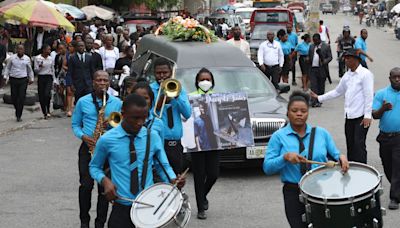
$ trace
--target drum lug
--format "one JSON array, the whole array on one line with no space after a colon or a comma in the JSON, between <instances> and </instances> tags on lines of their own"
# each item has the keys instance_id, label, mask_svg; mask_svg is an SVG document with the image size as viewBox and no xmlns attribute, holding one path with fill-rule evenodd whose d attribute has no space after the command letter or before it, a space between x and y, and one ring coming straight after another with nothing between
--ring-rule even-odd
<instances>
[{"instance_id":1,"label":"drum lug","mask_svg":"<svg viewBox=\"0 0 400 228\"><path fill-rule=\"evenodd\" d=\"M350 209L350 215L353 217L355 217L355 210L354 206L351 206Z\"/></svg>"},{"instance_id":2,"label":"drum lug","mask_svg":"<svg viewBox=\"0 0 400 228\"><path fill-rule=\"evenodd\" d=\"M306 213L311 214L311 206L308 202L305 206Z\"/></svg>"},{"instance_id":3,"label":"drum lug","mask_svg":"<svg viewBox=\"0 0 400 228\"><path fill-rule=\"evenodd\" d=\"M325 210L325 216L328 220L329 219L331 218L330 211L328 208L326 209Z\"/></svg>"},{"instance_id":4,"label":"drum lug","mask_svg":"<svg viewBox=\"0 0 400 228\"><path fill-rule=\"evenodd\" d=\"M299 201L304 204L305 202L304 203L304 198L302 194L299 194Z\"/></svg>"},{"instance_id":5,"label":"drum lug","mask_svg":"<svg viewBox=\"0 0 400 228\"><path fill-rule=\"evenodd\" d=\"M307 216L304 212L304 214L302 214L302 222L306 223L307 221Z\"/></svg>"},{"instance_id":6,"label":"drum lug","mask_svg":"<svg viewBox=\"0 0 400 228\"><path fill-rule=\"evenodd\" d=\"M313 228L313 224L311 223L306 227L309 228Z\"/></svg>"},{"instance_id":7,"label":"drum lug","mask_svg":"<svg viewBox=\"0 0 400 228\"><path fill-rule=\"evenodd\" d=\"M370 202L371 208L375 208L376 206L376 201L375 197L373 197Z\"/></svg>"},{"instance_id":8,"label":"drum lug","mask_svg":"<svg viewBox=\"0 0 400 228\"><path fill-rule=\"evenodd\" d=\"M383 195L384 191L383 192L383 188L379 188L378 191L379 196Z\"/></svg>"},{"instance_id":9,"label":"drum lug","mask_svg":"<svg viewBox=\"0 0 400 228\"><path fill-rule=\"evenodd\" d=\"M386 216L386 209L383 207L381 207L381 214L384 216Z\"/></svg>"},{"instance_id":10,"label":"drum lug","mask_svg":"<svg viewBox=\"0 0 400 228\"><path fill-rule=\"evenodd\" d=\"M379 228L379 222L375 217L373 220L373 228Z\"/></svg>"}]
</instances>

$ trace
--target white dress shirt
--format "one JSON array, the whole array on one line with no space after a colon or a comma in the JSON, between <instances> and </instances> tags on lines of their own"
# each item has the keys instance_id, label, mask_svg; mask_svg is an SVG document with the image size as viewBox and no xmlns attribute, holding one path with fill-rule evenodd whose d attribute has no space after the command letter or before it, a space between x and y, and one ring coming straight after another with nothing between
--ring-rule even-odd
<instances>
[{"instance_id":1,"label":"white dress shirt","mask_svg":"<svg viewBox=\"0 0 400 228\"><path fill-rule=\"evenodd\" d=\"M260 66L264 64L268 66L272 66L280 64L278 65L283 68L284 60L284 55L282 49L282 48L279 42L274 40L272 43L268 40L262 43L259 47L258 52L258 62Z\"/></svg>"},{"instance_id":2,"label":"white dress shirt","mask_svg":"<svg viewBox=\"0 0 400 228\"><path fill-rule=\"evenodd\" d=\"M227 43L237 47L238 48L250 59L251 57L250 50L250 46L248 42L246 40L242 39L241 39L237 41L232 38L227 41Z\"/></svg>"},{"instance_id":3,"label":"white dress shirt","mask_svg":"<svg viewBox=\"0 0 400 228\"><path fill-rule=\"evenodd\" d=\"M36 40L37 44L37 50L40 50L42 48L43 44L44 32L40 33L38 33L37 36Z\"/></svg>"},{"instance_id":4,"label":"white dress shirt","mask_svg":"<svg viewBox=\"0 0 400 228\"><path fill-rule=\"evenodd\" d=\"M10 77L17 78L22 78L29 77L32 82L34 80L34 76L33 71L31 66L31 62L30 58L26 55L24 55L20 58L17 54L13 54L10 58L5 69L4 76L6 80Z\"/></svg>"},{"instance_id":5,"label":"white dress shirt","mask_svg":"<svg viewBox=\"0 0 400 228\"><path fill-rule=\"evenodd\" d=\"M317 49L321 47L321 43L320 45L316 46L314 50L314 53L312 63L312 67L319 67L320 65L320 59L319 54L316 53Z\"/></svg>"},{"instance_id":6,"label":"white dress shirt","mask_svg":"<svg viewBox=\"0 0 400 228\"><path fill-rule=\"evenodd\" d=\"M52 57L51 56L47 56L47 58L45 58L40 54L34 58L34 70L36 74L41 75L51 75L53 78L54 80L54 62ZM41 66L43 67L40 67Z\"/></svg>"},{"instance_id":7,"label":"white dress shirt","mask_svg":"<svg viewBox=\"0 0 400 228\"><path fill-rule=\"evenodd\" d=\"M361 66L361 63L354 73L350 70L346 72L335 89L330 91L323 95L317 97L320 102L336 98L344 94L345 98L344 111L345 109L345 118L350 119L354 119L363 116L370 119L372 115L372 108L374 88L374 83L373 74L367 69Z\"/></svg>"}]
</instances>

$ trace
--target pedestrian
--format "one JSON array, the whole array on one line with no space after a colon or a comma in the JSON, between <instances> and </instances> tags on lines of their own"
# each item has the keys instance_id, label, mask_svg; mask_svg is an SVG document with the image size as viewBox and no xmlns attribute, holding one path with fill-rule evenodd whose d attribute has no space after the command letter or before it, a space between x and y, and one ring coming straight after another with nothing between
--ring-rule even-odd
<instances>
[{"instance_id":1,"label":"pedestrian","mask_svg":"<svg viewBox=\"0 0 400 228\"><path fill-rule=\"evenodd\" d=\"M123 31L123 38L120 42L118 48L118 49L122 51L125 46L133 47L135 51L135 42L132 40L130 38L129 30L127 29Z\"/></svg>"},{"instance_id":2,"label":"pedestrian","mask_svg":"<svg viewBox=\"0 0 400 228\"><path fill-rule=\"evenodd\" d=\"M288 35L288 40L291 45L291 67L290 67L292 74L292 84L293 86L297 86L296 79L295 80L296 71L296 67L297 55L293 55L293 51L294 52L296 47L298 44L298 37L296 33L296 32L293 31L293 26L291 25L287 25L286 27L286 31Z\"/></svg>"},{"instance_id":3,"label":"pedestrian","mask_svg":"<svg viewBox=\"0 0 400 228\"><path fill-rule=\"evenodd\" d=\"M42 46L46 43L47 39L50 37L50 33L46 31L44 31L43 27L36 27L35 34L33 38L33 51L32 55L35 56L41 54L41 50Z\"/></svg>"},{"instance_id":4,"label":"pedestrian","mask_svg":"<svg viewBox=\"0 0 400 228\"><path fill-rule=\"evenodd\" d=\"M342 31L342 35L337 39L338 50L339 68L339 76L340 78L344 75L345 71L345 64L343 56L342 57L343 53L350 49L352 49L354 48L355 40L351 35L349 26L344 26Z\"/></svg>"},{"instance_id":5,"label":"pedestrian","mask_svg":"<svg viewBox=\"0 0 400 228\"><path fill-rule=\"evenodd\" d=\"M15 110L15 114L17 122L21 122L22 120L21 118L23 111L26 94L27 87L34 82L34 74L31 65L31 60L28 56L24 54L25 50L24 45L20 44L16 48L16 54L12 55L6 66L4 76L7 84L9 80L10 82L12 102L14 106Z\"/></svg>"},{"instance_id":6,"label":"pedestrian","mask_svg":"<svg viewBox=\"0 0 400 228\"><path fill-rule=\"evenodd\" d=\"M92 57L92 62L94 70L95 71L99 70L103 70L103 62L100 54L96 52L96 51L93 46L94 44L94 39L89 36L88 36L85 41L86 53Z\"/></svg>"},{"instance_id":7,"label":"pedestrian","mask_svg":"<svg viewBox=\"0 0 400 228\"><path fill-rule=\"evenodd\" d=\"M1 91L4 85L3 68L3 64L7 57L7 55L6 46L4 45L0 42L0 89Z\"/></svg>"},{"instance_id":8,"label":"pedestrian","mask_svg":"<svg viewBox=\"0 0 400 228\"><path fill-rule=\"evenodd\" d=\"M92 86L93 83L92 80L93 73L95 72L93 63L92 62L92 57L85 52L85 45L83 41L79 41L81 42L77 42L77 49L74 55L70 56L68 64L68 70L70 73L72 79L72 83L74 87L74 91L75 103L76 104L80 98L92 92L93 91Z\"/></svg>"},{"instance_id":9,"label":"pedestrian","mask_svg":"<svg viewBox=\"0 0 400 228\"><path fill-rule=\"evenodd\" d=\"M264 160L263 167L264 172L268 175L272 175L279 172L283 186L283 192L286 217L289 223L291 228L306 228L306 223L302 221L302 215L305 214L305 205L299 201L300 188L298 184L302 176L309 170L317 168L318 165L305 164L306 159L315 161L326 162L329 156L337 161L340 161L341 167L344 172L348 170L349 164L345 156L340 154L340 152L336 146L331 135L326 129L319 127L313 127L307 123L309 112L309 103L310 99L309 95L298 91L292 93L289 99L287 115L289 120L289 124L273 133L269 141Z\"/></svg>"},{"instance_id":10,"label":"pedestrian","mask_svg":"<svg viewBox=\"0 0 400 228\"><path fill-rule=\"evenodd\" d=\"M71 123L73 132L76 137L82 141L79 150L79 158L78 162L79 168L79 180L80 184L79 189L79 200L80 214L81 228L89 228L90 218L89 212L91 207L91 199L94 182L89 173L89 163L91 160L91 155L89 151L93 151L97 147L96 143L96 139L93 138L99 116L99 110L102 108L104 96L104 91L106 91L109 85L109 77L106 71L96 71L93 77L93 84L94 92L86 95L79 99L74 110ZM95 221L95 228L103 228L107 219L108 203L104 194L104 189L101 184L101 178L100 180L96 178L98 185L97 212L97 217ZM103 119L106 120L112 112L121 112L122 102L117 98L111 95L107 95ZM103 163L101 167L103 169Z\"/></svg>"},{"instance_id":11,"label":"pedestrian","mask_svg":"<svg viewBox=\"0 0 400 228\"><path fill-rule=\"evenodd\" d=\"M319 23L319 34L321 38L320 38L322 42L324 42L328 44L330 44L330 37L328 27L324 25L324 24L323 20L320 20Z\"/></svg>"},{"instance_id":12,"label":"pedestrian","mask_svg":"<svg viewBox=\"0 0 400 228\"><path fill-rule=\"evenodd\" d=\"M207 111L207 104L203 103L200 107L201 114L194 122L195 134L198 147L198 151L190 153L191 157L191 162L195 188L197 208L198 210L197 219L206 219L207 217L205 212L209 207L207 196L215 183L219 175L219 150L213 150L216 146L215 138L213 134L213 127ZM195 84L196 90L189 95L212 94L215 83L213 75L208 69L202 68L196 75Z\"/></svg>"},{"instance_id":13,"label":"pedestrian","mask_svg":"<svg viewBox=\"0 0 400 228\"><path fill-rule=\"evenodd\" d=\"M280 75L282 68L284 64L284 56L282 48L280 42L274 39L275 34L271 31L267 31L267 40L260 44L257 55L258 63L261 69L268 78L269 78L276 89L279 89Z\"/></svg>"},{"instance_id":14,"label":"pedestrian","mask_svg":"<svg viewBox=\"0 0 400 228\"><path fill-rule=\"evenodd\" d=\"M330 91L325 94L319 96L312 91L310 93L313 98L319 102L323 102L344 95L345 127L347 154L349 161L354 161L363 163L367 163L366 136L371 123L372 114L373 90L373 82L374 84L373 74L367 69L360 64L361 60L358 53L355 49L350 49L342 55L344 55L346 66L350 69L344 75L335 89Z\"/></svg>"},{"instance_id":15,"label":"pedestrian","mask_svg":"<svg viewBox=\"0 0 400 228\"><path fill-rule=\"evenodd\" d=\"M55 92L58 93L63 102L63 111L67 111L66 94L66 71L63 66L64 66L64 61L66 61L66 57L67 49L65 44L63 43L59 43L57 47L57 55L55 56L54 65L55 78L58 83L55 88Z\"/></svg>"},{"instance_id":16,"label":"pedestrian","mask_svg":"<svg viewBox=\"0 0 400 228\"><path fill-rule=\"evenodd\" d=\"M226 42L229 44L234 46L238 48L250 59L251 57L250 51L250 47L249 43L245 40L241 38L241 31L239 27L238 26L234 26L236 27L233 27L231 31L232 31L233 38L230 39Z\"/></svg>"},{"instance_id":17,"label":"pedestrian","mask_svg":"<svg viewBox=\"0 0 400 228\"><path fill-rule=\"evenodd\" d=\"M117 61L115 65L114 71L114 75L117 75L118 77L119 82L118 83L118 87L121 88L125 78L130 76L131 74L131 72L130 71L133 59L134 53L132 46L124 46L123 53L119 59ZM123 92L121 91L120 91L121 93Z\"/></svg>"},{"instance_id":18,"label":"pedestrian","mask_svg":"<svg viewBox=\"0 0 400 228\"><path fill-rule=\"evenodd\" d=\"M291 60L290 56L291 52L291 44L288 40L288 35L283 28L277 32L277 36L281 46L284 56L284 63L282 69L281 67L281 71L280 75L284 83L288 83L288 75L291 68Z\"/></svg>"},{"instance_id":19,"label":"pedestrian","mask_svg":"<svg viewBox=\"0 0 400 228\"><path fill-rule=\"evenodd\" d=\"M360 33L360 37L357 38L355 43L354 48L357 49L361 58L361 65L366 68L368 69L367 63L366 62L366 58L370 59L368 60L372 62L373 62L373 60L367 53L367 45L366 40L368 37L368 32L366 29L362 29Z\"/></svg>"},{"instance_id":20,"label":"pedestrian","mask_svg":"<svg viewBox=\"0 0 400 228\"><path fill-rule=\"evenodd\" d=\"M120 46L119 45L123 39L123 32L124 30L122 26L117 26L116 28L116 32L114 37L113 38L113 45L119 48L120 50Z\"/></svg>"},{"instance_id":21,"label":"pedestrian","mask_svg":"<svg viewBox=\"0 0 400 228\"><path fill-rule=\"evenodd\" d=\"M34 70L38 77L38 92L39 100L44 119L51 117L50 107L51 95L53 84L53 82L56 82L55 78L54 61L52 57L50 56L51 50L50 46L48 44L44 44L41 49L42 53L34 58Z\"/></svg>"},{"instance_id":22,"label":"pedestrian","mask_svg":"<svg viewBox=\"0 0 400 228\"><path fill-rule=\"evenodd\" d=\"M144 98L136 94L130 94L124 101L122 108L123 121L116 127L100 138L97 144L93 158L90 163L90 174L104 189L104 194L107 200L113 203L112 211L109 218L108 225L109 228L134 228L131 218L132 201L124 200L120 198L131 199L135 199L144 190L154 184L152 166L155 164L157 174L161 177L163 182L174 184L180 189L185 185L185 178L176 175L169 164L163 147L160 139L157 133L151 129L145 129L144 124L148 116L148 104ZM112 175L112 179L106 176L103 168L105 161L109 162ZM150 140L150 146L148 150L146 148L146 141Z\"/></svg>"},{"instance_id":23,"label":"pedestrian","mask_svg":"<svg viewBox=\"0 0 400 228\"><path fill-rule=\"evenodd\" d=\"M104 42L104 46L99 49L99 54L101 55L103 63L103 69L109 73L111 75L112 75L114 70L116 61L119 59L119 50L118 48L113 46L113 38L111 34L106 34Z\"/></svg>"},{"instance_id":24,"label":"pedestrian","mask_svg":"<svg viewBox=\"0 0 400 228\"><path fill-rule=\"evenodd\" d=\"M181 116L186 119L190 118L192 111L186 91L183 87L178 97L174 98L166 98L166 104L161 115L160 112L165 95L161 93L160 97L156 96L153 102L155 111L159 116L160 114L164 124L164 132L165 140L164 147L169 161L176 174L177 173L181 173L185 167L183 156L183 148L181 143L181 139L183 134ZM154 60L154 72L156 80L155 82L151 83L150 87L152 88L154 94L159 94L159 91L161 82L171 78L172 76L172 64L166 59L161 57ZM156 103L157 99L159 103Z\"/></svg>"},{"instance_id":25,"label":"pedestrian","mask_svg":"<svg viewBox=\"0 0 400 228\"><path fill-rule=\"evenodd\" d=\"M308 61L309 63L309 55L308 57L311 40L311 38L309 34L305 34L300 38L304 41L303 42L297 45L292 53L293 56L297 56L298 54L300 55L299 59L299 63L302 74L302 87L303 91L307 91L308 89L309 79L309 75L310 67ZM291 57L294 58L296 57Z\"/></svg>"},{"instance_id":26,"label":"pedestrian","mask_svg":"<svg viewBox=\"0 0 400 228\"><path fill-rule=\"evenodd\" d=\"M332 55L331 50L329 45L321 41L320 34L317 33L313 35L313 44L310 45L309 52L308 56L309 56L310 71L309 76L312 91L319 95L325 94L325 84L329 67L329 63L332 59ZM322 103L318 101L314 100L311 107L321 107Z\"/></svg>"},{"instance_id":27,"label":"pedestrian","mask_svg":"<svg viewBox=\"0 0 400 228\"><path fill-rule=\"evenodd\" d=\"M377 140L380 146L379 151L385 174L390 183L390 202L388 208L392 210L395 210L399 208L400 196L400 168L399 170L400 163L400 104L397 104L400 99L400 67L395 67L390 71L389 82L390 80L390 85L376 92L373 103L372 110L372 115L374 119L380 119L379 126L380 132L377 138Z\"/></svg>"},{"instance_id":28,"label":"pedestrian","mask_svg":"<svg viewBox=\"0 0 400 228\"><path fill-rule=\"evenodd\" d=\"M71 73L72 73L69 69L69 63L71 58L75 53L77 48L77 44L76 41L71 41L68 45L68 51L65 58L63 63L63 67L64 71L66 71L65 79L66 93L66 113L67 117L71 117L72 116L72 112L73 100L74 90L72 82L72 78Z\"/></svg>"}]
</instances>

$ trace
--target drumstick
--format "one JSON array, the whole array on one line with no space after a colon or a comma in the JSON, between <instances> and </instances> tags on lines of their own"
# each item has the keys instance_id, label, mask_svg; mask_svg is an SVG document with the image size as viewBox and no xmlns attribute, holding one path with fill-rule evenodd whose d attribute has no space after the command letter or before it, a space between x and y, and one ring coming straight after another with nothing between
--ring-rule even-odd
<instances>
[{"instance_id":1,"label":"drumstick","mask_svg":"<svg viewBox=\"0 0 400 228\"><path fill-rule=\"evenodd\" d=\"M332 161L324 162L320 162L311 160L307 160L303 163L315 164L322 165L324 165L329 168L332 168L337 164L339 163Z\"/></svg>"},{"instance_id":2,"label":"drumstick","mask_svg":"<svg viewBox=\"0 0 400 228\"><path fill-rule=\"evenodd\" d=\"M138 201L131 199L119 196L117 196L118 199L128 201L130 202L139 204L144 205L150 207L154 207L154 205L146 203L139 201Z\"/></svg>"},{"instance_id":3,"label":"drumstick","mask_svg":"<svg viewBox=\"0 0 400 228\"><path fill-rule=\"evenodd\" d=\"M176 187L178 182L180 181L176 181L174 184L172 189L171 190L163 200L157 208L153 214L154 215L156 214L161 207L165 202L168 197L169 197ZM182 174L180 178L178 179L185 177L186 175L189 170L189 168L187 168Z\"/></svg>"}]
</instances>

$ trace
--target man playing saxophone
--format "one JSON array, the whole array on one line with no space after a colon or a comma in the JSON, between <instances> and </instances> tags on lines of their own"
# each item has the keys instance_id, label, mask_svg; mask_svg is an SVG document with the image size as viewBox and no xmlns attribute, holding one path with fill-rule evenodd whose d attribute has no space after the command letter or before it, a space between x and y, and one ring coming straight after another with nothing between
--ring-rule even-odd
<instances>
[{"instance_id":1,"label":"man playing saxophone","mask_svg":"<svg viewBox=\"0 0 400 228\"><path fill-rule=\"evenodd\" d=\"M89 211L91 206L91 193L93 188L94 182L89 173L89 163L91 159L90 151L93 151L97 140L101 133L106 130L109 115L113 112L120 112L122 104L121 100L111 95L105 93L109 86L109 76L107 72L101 70L95 72L93 76L93 92L84 96L78 100L72 118L72 128L75 135L77 137L82 141L79 151L79 159L78 163L79 167L80 184L79 191L79 200L81 227L89 227L90 219ZM102 186L98 184L97 218L95 220L95 228L103 228L107 218L108 203L104 195L102 194L103 190Z\"/></svg>"}]
</instances>

